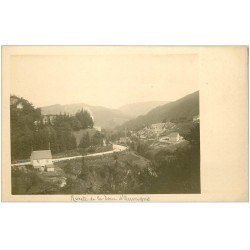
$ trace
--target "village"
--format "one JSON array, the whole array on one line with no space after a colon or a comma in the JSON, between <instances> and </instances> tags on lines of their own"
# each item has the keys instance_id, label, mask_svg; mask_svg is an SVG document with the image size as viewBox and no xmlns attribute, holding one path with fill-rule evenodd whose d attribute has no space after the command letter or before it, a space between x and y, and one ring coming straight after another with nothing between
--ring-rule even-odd
<instances>
[{"instance_id":1,"label":"village","mask_svg":"<svg viewBox=\"0 0 250 250\"><path fill-rule=\"evenodd\" d=\"M128 126L124 124L115 128L107 127L103 128L95 119L94 115L89 111L82 108L74 113L42 114L39 108L34 108L26 99L11 96L11 106L13 130L12 138L13 142L12 153L12 181L13 194L71 193L109 193L138 192L146 193L151 187L151 181L157 188L158 184L154 182L160 173L157 169L162 163L157 155L164 152L167 164L175 163L183 156L177 156L179 150L183 150L187 154L190 147L190 140L185 137L195 125L199 125L199 115L183 117L178 112L174 115L179 119L161 119L162 122L149 122L143 123L139 126ZM25 136L20 132L19 127L25 127ZM163 187L166 182L162 179ZM157 189L155 192L161 191Z\"/></svg>"},{"instance_id":2,"label":"village","mask_svg":"<svg viewBox=\"0 0 250 250\"><path fill-rule=\"evenodd\" d=\"M116 152L119 152L128 150L130 145L135 141L150 142L152 147L167 147L173 145L179 144L185 141L183 137L176 130L176 125L171 122L166 122L164 123L158 123L150 125L136 132L134 131L125 131L125 135L129 132L129 136L120 137L119 139L114 142L117 144L109 144L109 150L105 152L93 153L85 156L79 155L67 157L55 158L52 157L51 149L43 150L38 150L32 151L30 157L30 161L20 162L11 164L14 166L20 166L31 165L35 169L40 171L53 172L55 169L54 162L65 161L85 157L93 157L100 156ZM53 123L57 115L46 115L42 117L42 123L45 124L49 123ZM199 115L193 117L193 123L199 123ZM101 133L101 126L94 126L93 128ZM102 146L107 146L104 138ZM20 104L18 107L20 110L22 107ZM35 121L35 125L37 125L37 121Z\"/></svg>"},{"instance_id":3,"label":"village","mask_svg":"<svg viewBox=\"0 0 250 250\"><path fill-rule=\"evenodd\" d=\"M152 148L171 147L171 146L180 144L185 143L185 139L181 136L177 124L170 122L164 122L160 123L157 123L149 125L138 131L126 131L125 129L125 135L129 134L129 136L122 137L116 142L122 145L130 145L134 142L143 142L148 143L150 144ZM199 123L199 115L195 116L193 116L192 124L193 123L194 124Z\"/></svg>"}]
</instances>

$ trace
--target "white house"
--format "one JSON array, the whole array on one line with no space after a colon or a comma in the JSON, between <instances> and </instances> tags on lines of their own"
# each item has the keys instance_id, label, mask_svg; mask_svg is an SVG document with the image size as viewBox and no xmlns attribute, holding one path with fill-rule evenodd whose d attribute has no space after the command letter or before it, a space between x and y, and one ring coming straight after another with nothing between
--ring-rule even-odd
<instances>
[{"instance_id":1,"label":"white house","mask_svg":"<svg viewBox=\"0 0 250 250\"><path fill-rule=\"evenodd\" d=\"M180 140L180 136L178 132L174 132L168 135L170 143L171 142L178 142Z\"/></svg>"},{"instance_id":2,"label":"white house","mask_svg":"<svg viewBox=\"0 0 250 250\"><path fill-rule=\"evenodd\" d=\"M49 171L54 171L54 166L53 164L51 150L40 150L38 151L32 151L30 158L31 164L35 169L37 169Z\"/></svg>"},{"instance_id":3,"label":"white house","mask_svg":"<svg viewBox=\"0 0 250 250\"><path fill-rule=\"evenodd\" d=\"M161 142L165 142L174 143L180 141L181 138L178 132L173 132L171 133L167 136L161 138L160 140Z\"/></svg>"},{"instance_id":4,"label":"white house","mask_svg":"<svg viewBox=\"0 0 250 250\"><path fill-rule=\"evenodd\" d=\"M93 128L100 132L101 132L102 129L101 126L93 126Z\"/></svg>"}]
</instances>

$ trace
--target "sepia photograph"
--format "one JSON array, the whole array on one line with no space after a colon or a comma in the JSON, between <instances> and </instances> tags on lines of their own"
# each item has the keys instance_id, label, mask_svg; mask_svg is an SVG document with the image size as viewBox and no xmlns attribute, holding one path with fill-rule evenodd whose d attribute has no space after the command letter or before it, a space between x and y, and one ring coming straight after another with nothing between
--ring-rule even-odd
<instances>
[{"instance_id":1,"label":"sepia photograph","mask_svg":"<svg viewBox=\"0 0 250 250\"><path fill-rule=\"evenodd\" d=\"M11 81L10 110L11 162L11 191L13 195L60 194L175 194L200 193L200 172L199 97L197 71L198 59L196 55L116 55L41 56L17 56L12 59L12 69L15 73Z\"/></svg>"},{"instance_id":2,"label":"sepia photograph","mask_svg":"<svg viewBox=\"0 0 250 250\"><path fill-rule=\"evenodd\" d=\"M98 249L121 250L134 249L209 250L214 249L239 250L249 249L250 214L249 209L249 98L249 1L168 1L163 0L151 1L80 0L72 1L31 1L4 0L0 2L1 80L1 120L0 223L1 249L36 250L55 249Z\"/></svg>"},{"instance_id":3,"label":"sepia photograph","mask_svg":"<svg viewBox=\"0 0 250 250\"><path fill-rule=\"evenodd\" d=\"M3 62L5 89L4 88L5 140L4 186L12 200L44 200L93 201L151 201L180 200L233 199L245 199L247 192L245 188L246 165L247 155L238 148L245 143L246 124L241 123L246 119L244 105L246 99L240 92L236 92L235 99L227 100L234 104L241 129L236 135L231 133L235 127L230 128L230 122L225 122L228 117L226 112L220 112L221 103L217 102L216 93L225 93L224 85L216 82L219 78L209 79L216 71L211 67L224 69L218 71L221 83L245 85L246 78L247 49L243 47L222 48L135 46L26 46L7 46L3 48L4 54ZM224 133L230 133L232 143L225 146ZM215 56L219 58L218 62L229 66L227 75L226 68L213 63ZM233 68L223 57L234 64ZM221 124L228 124L224 128Z\"/></svg>"}]
</instances>

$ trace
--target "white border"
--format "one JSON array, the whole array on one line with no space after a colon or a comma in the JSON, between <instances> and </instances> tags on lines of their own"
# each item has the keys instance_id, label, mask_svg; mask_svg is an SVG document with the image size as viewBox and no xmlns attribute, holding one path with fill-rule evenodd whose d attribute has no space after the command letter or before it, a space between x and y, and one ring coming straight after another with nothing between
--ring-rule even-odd
<instances>
[{"instance_id":1,"label":"white border","mask_svg":"<svg viewBox=\"0 0 250 250\"><path fill-rule=\"evenodd\" d=\"M78 248L95 249L160 249L164 248L175 249L249 249L250 245L249 241L250 221L249 204L222 204L218 203L214 204L179 203L175 204L81 204L76 205L64 203L52 204L42 203L36 204L6 203L0 205L1 248L35 249L74 249ZM0 11L0 43L7 45L48 45L52 44L71 45L79 44L84 45L110 45L114 44L139 45L244 45L249 44L250 38L249 24L250 20L249 9L249 1L240 0L236 1L178 1L99 1L19 1L6 0L1 2Z\"/></svg>"}]
</instances>

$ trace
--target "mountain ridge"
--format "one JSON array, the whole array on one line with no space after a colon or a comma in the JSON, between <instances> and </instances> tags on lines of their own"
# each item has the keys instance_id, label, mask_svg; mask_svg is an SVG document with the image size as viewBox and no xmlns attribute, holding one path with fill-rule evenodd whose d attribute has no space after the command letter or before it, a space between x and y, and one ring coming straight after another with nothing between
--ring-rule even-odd
<instances>
[{"instance_id":1,"label":"mountain ridge","mask_svg":"<svg viewBox=\"0 0 250 250\"><path fill-rule=\"evenodd\" d=\"M167 101L148 101L144 102L137 102L124 105L118 108L121 111L125 114L129 116L134 118L140 115L144 115L151 110L156 107L168 103Z\"/></svg>"},{"instance_id":2,"label":"mountain ridge","mask_svg":"<svg viewBox=\"0 0 250 250\"><path fill-rule=\"evenodd\" d=\"M175 101L173 101L164 105L159 106L151 110L145 115L139 116L126 122L120 126L120 128L137 129L141 128L154 123L164 122L169 121L173 121L177 122L181 120L187 120L191 121L194 116L199 114L199 91L195 92L187 95Z\"/></svg>"},{"instance_id":3,"label":"mountain ridge","mask_svg":"<svg viewBox=\"0 0 250 250\"><path fill-rule=\"evenodd\" d=\"M123 123L124 122L130 119L130 117L124 114L120 111L115 109L110 109L105 107L99 106L95 106L89 105L85 103L75 103L73 104L67 104L63 105L59 104L50 105L50 106L41 107L41 111L42 115L57 115L61 113L74 114L78 111L82 109L86 109L90 112L94 119L95 124L104 128L112 128Z\"/></svg>"}]
</instances>

